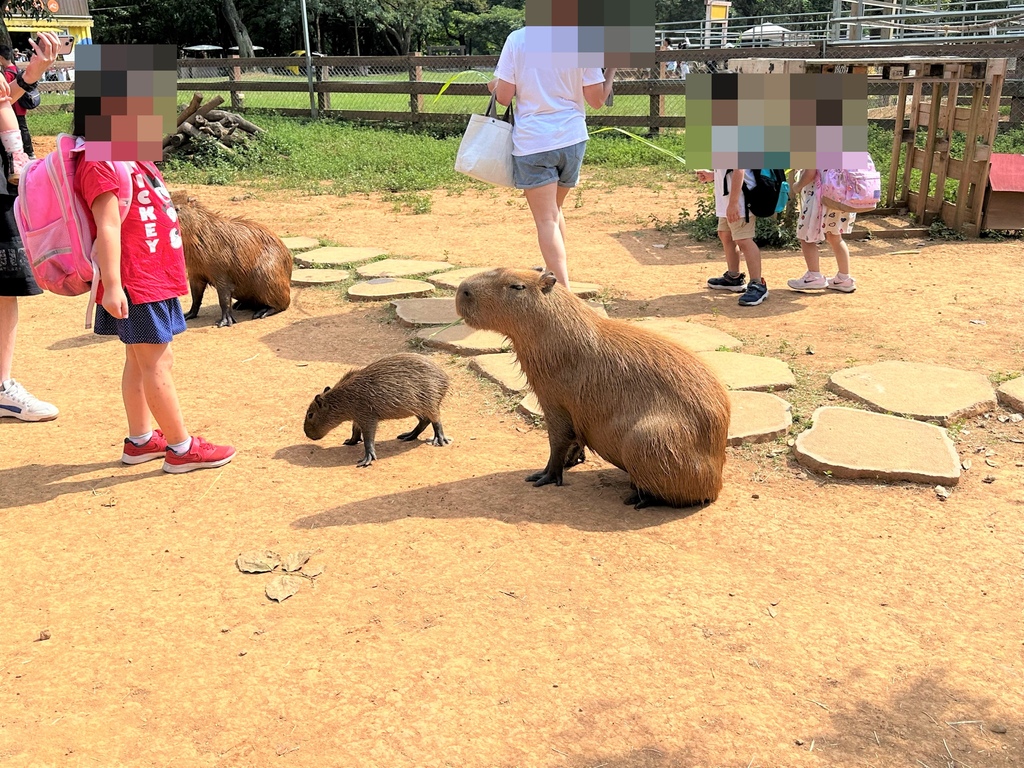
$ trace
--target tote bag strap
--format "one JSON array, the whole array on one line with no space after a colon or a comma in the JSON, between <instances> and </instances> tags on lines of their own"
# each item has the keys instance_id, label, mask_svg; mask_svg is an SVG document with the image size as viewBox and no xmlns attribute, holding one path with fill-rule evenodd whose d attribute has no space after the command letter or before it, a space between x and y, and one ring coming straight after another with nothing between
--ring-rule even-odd
<instances>
[{"instance_id":1,"label":"tote bag strap","mask_svg":"<svg viewBox=\"0 0 1024 768\"><path fill-rule=\"evenodd\" d=\"M511 102L506 109L504 116L499 117L497 111L497 106L496 95L492 93L490 99L487 109L484 114L485 117L491 117L499 119L512 125L515 125L514 113Z\"/></svg>"}]
</instances>

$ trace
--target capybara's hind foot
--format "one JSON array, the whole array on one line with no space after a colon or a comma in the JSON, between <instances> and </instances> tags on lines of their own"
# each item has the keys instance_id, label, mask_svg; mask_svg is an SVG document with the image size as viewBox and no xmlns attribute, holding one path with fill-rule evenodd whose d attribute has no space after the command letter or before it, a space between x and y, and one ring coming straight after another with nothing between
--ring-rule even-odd
<instances>
[{"instance_id":1,"label":"capybara's hind foot","mask_svg":"<svg viewBox=\"0 0 1024 768\"><path fill-rule=\"evenodd\" d=\"M655 506L673 506L663 499L655 495L646 492L636 487L633 492L624 502L625 505L632 505L637 510Z\"/></svg>"},{"instance_id":2,"label":"capybara's hind foot","mask_svg":"<svg viewBox=\"0 0 1024 768\"><path fill-rule=\"evenodd\" d=\"M253 319L264 319L278 313L279 310L273 307L261 307L254 310Z\"/></svg>"},{"instance_id":3,"label":"capybara's hind foot","mask_svg":"<svg viewBox=\"0 0 1024 768\"><path fill-rule=\"evenodd\" d=\"M430 445L441 447L451 443L451 439L443 435L435 435L429 442Z\"/></svg>"},{"instance_id":4,"label":"capybara's hind foot","mask_svg":"<svg viewBox=\"0 0 1024 768\"><path fill-rule=\"evenodd\" d=\"M356 464L356 467L367 467L371 465L373 461L377 458L375 452L371 451L367 451L362 460Z\"/></svg>"},{"instance_id":5,"label":"capybara's hind foot","mask_svg":"<svg viewBox=\"0 0 1024 768\"><path fill-rule=\"evenodd\" d=\"M586 461L586 456L584 446L574 442L567 453L564 468L567 469L571 468Z\"/></svg>"},{"instance_id":6,"label":"capybara's hind foot","mask_svg":"<svg viewBox=\"0 0 1024 768\"><path fill-rule=\"evenodd\" d=\"M525 480L532 483L536 487L540 487L552 483L558 486L562 486L563 484L561 473L556 474L546 472L544 469L528 476Z\"/></svg>"},{"instance_id":7,"label":"capybara's hind foot","mask_svg":"<svg viewBox=\"0 0 1024 768\"><path fill-rule=\"evenodd\" d=\"M353 446L358 444L362 441L358 438L350 438L346 440L341 444L348 446ZM401 439L401 436L398 437Z\"/></svg>"},{"instance_id":8,"label":"capybara's hind foot","mask_svg":"<svg viewBox=\"0 0 1024 768\"><path fill-rule=\"evenodd\" d=\"M229 327L236 323L233 317L229 315L224 315L221 320L216 323L216 327Z\"/></svg>"}]
</instances>

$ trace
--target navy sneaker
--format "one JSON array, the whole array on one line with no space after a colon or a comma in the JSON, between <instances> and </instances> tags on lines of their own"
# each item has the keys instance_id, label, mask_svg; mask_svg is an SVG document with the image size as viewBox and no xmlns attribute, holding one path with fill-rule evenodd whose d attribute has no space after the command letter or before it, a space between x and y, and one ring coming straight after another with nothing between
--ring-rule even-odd
<instances>
[{"instance_id":1,"label":"navy sneaker","mask_svg":"<svg viewBox=\"0 0 1024 768\"><path fill-rule=\"evenodd\" d=\"M732 276L727 270L721 277L712 277L707 280L707 287L711 289L726 290L737 292L743 292L746 288L746 277L745 273L741 273L736 276Z\"/></svg>"},{"instance_id":2,"label":"navy sneaker","mask_svg":"<svg viewBox=\"0 0 1024 768\"><path fill-rule=\"evenodd\" d=\"M747 285L744 293L739 299L738 303L742 306L755 306L760 304L768 297L768 291L766 283L762 277L759 283L751 282Z\"/></svg>"}]
</instances>

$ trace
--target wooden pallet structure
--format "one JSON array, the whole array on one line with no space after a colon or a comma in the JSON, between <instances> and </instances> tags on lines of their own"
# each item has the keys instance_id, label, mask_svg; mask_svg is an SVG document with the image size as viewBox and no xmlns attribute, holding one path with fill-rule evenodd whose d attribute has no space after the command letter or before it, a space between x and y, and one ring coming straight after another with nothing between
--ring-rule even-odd
<instances>
[{"instance_id":1,"label":"wooden pallet structure","mask_svg":"<svg viewBox=\"0 0 1024 768\"><path fill-rule=\"evenodd\" d=\"M729 61L731 71L747 73L788 73L865 74L869 81L899 83L890 175L882 211L905 208L915 215L918 224L926 227L938 218L951 228L976 237L981 230L992 145L999 122L999 106L1008 63L1007 58L915 57L896 57L884 59L737 59ZM964 158L954 158L950 151L954 131L966 134ZM946 181L950 179L957 181L956 201L945 200ZM915 189L912 169L921 171L921 181ZM918 133L925 131L924 147L918 147ZM897 173L901 160L904 164L902 174Z\"/></svg>"}]
</instances>

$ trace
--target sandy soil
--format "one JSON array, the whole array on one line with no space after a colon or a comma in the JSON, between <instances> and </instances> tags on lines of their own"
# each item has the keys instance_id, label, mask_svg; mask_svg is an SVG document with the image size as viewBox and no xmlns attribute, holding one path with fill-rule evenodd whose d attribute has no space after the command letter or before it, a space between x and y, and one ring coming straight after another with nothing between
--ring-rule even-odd
<instances>
[{"instance_id":1,"label":"sandy soil","mask_svg":"<svg viewBox=\"0 0 1024 768\"><path fill-rule=\"evenodd\" d=\"M724 493L707 509L635 511L621 504L628 491L626 475L596 458L569 473L566 487L531 488L522 479L546 461L546 433L510 411L510 402L453 356L434 355L454 379L443 422L454 444L443 448L394 441L406 422L383 424L373 467L355 469L362 448L342 446L345 428L314 444L302 435L302 416L312 396L351 367L409 347L409 336L384 304L347 304L335 290L301 289L284 314L218 330L213 296L191 329L175 343L177 384L192 431L240 447L239 457L224 469L168 477L156 463L130 468L117 463L125 426L118 387L123 347L82 330L84 300L46 296L23 301L15 376L63 410L57 422L32 425L0 420L0 765L21 766L748 766L1019 766L1024 764L1023 593L1024 444L1021 426L977 417L957 432L958 449L975 463L946 503L930 487L838 481L800 472L784 442L730 450ZM609 190L591 182L567 202L572 276L605 285L612 316L673 315L712 325L745 340L745 351L782 357L797 373L793 412L805 422L816 406L835 399L823 390L828 374L847 365L894 359L939 363L988 374L1019 370L1024 349L1018 281L1024 243L875 241L852 244L860 290L851 295L799 295L781 287L804 270L798 253L765 253L769 301L751 310L701 285L723 269L717 249L651 228L695 203L689 188ZM412 216L375 197L311 198L239 188L195 189L208 206L265 221L280 231L465 265L538 264L532 225L522 199L507 192L435 193L431 213ZM244 575L234 565L239 552L266 548L283 554L306 549L324 573L280 605L263 596L269 574ZM986 468L977 449L995 451Z\"/></svg>"}]
</instances>

